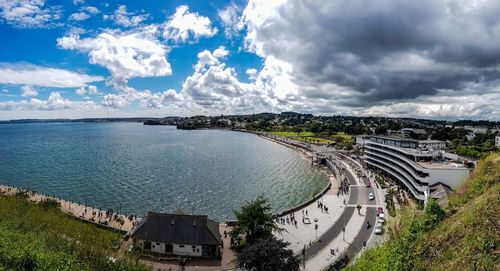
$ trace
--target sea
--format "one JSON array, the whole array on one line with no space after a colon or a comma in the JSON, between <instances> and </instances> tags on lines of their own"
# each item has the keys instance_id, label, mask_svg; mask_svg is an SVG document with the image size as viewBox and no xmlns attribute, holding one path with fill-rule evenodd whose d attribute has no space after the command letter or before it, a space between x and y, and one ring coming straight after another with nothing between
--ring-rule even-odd
<instances>
[{"instance_id":1,"label":"sea","mask_svg":"<svg viewBox=\"0 0 500 271\"><path fill-rule=\"evenodd\" d=\"M118 122L100 123L70 123L59 123L0 124L0 183L32 190L106 210L111 208L122 213L143 217L150 211L170 213L180 211L189 214L202 214L220 222L234 218L234 210L238 210L245 203L263 195L268 198L275 214L307 200L324 188L328 181L328 174L326 170L313 165L304 155L293 149L249 133L220 130L179 130L172 126L150 126L139 123Z\"/></svg>"}]
</instances>

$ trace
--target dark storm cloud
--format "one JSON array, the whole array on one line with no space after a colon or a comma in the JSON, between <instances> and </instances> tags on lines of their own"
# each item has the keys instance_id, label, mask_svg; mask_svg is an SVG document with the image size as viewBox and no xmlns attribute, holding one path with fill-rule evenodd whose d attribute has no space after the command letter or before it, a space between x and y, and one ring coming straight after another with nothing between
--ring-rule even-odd
<instances>
[{"instance_id":1,"label":"dark storm cloud","mask_svg":"<svg viewBox=\"0 0 500 271\"><path fill-rule=\"evenodd\" d=\"M269 19L269 22L259 28L255 40L265 56L271 55L289 62L293 65L296 82L303 86L319 88L325 84L331 84L350 89L359 95L359 104L393 100L411 99L421 96L438 95L440 89L463 91L473 83L478 91L485 91L483 86L500 79L498 69L500 60L500 1L412 1L390 0L362 1L352 0L338 1L294 0L281 6L278 16ZM333 94L323 91L310 91L311 98L320 98L322 92L325 99L330 99ZM303 95L308 96L308 91L303 91ZM335 93L335 87L330 90Z\"/></svg>"}]
</instances>

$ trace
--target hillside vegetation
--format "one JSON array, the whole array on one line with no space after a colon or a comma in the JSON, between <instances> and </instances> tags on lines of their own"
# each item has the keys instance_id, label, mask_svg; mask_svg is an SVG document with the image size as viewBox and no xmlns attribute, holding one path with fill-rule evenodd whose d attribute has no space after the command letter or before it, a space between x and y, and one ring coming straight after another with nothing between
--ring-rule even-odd
<instances>
[{"instance_id":1,"label":"hillside vegetation","mask_svg":"<svg viewBox=\"0 0 500 271\"><path fill-rule=\"evenodd\" d=\"M423 210L419 210L408 208L402 210L398 223L389 224L388 234L390 234L389 240L381 246L369 249L358 259L344 270L474 270L500 270L499 248L500 242L500 208L499 204L500 190L500 153L494 153L483 159L471 176L450 198L448 203L444 208L440 208L435 201L430 201Z\"/></svg>"},{"instance_id":2,"label":"hillside vegetation","mask_svg":"<svg viewBox=\"0 0 500 271\"><path fill-rule=\"evenodd\" d=\"M109 257L113 255L114 250L120 243L121 237L120 233L100 228L94 225L77 220L61 212L58 208L58 202L49 201L36 204L29 201L21 194L14 196L0 195L0 270L124 270L147 270L147 268L138 264L134 259L122 259L113 262Z\"/></svg>"}]
</instances>

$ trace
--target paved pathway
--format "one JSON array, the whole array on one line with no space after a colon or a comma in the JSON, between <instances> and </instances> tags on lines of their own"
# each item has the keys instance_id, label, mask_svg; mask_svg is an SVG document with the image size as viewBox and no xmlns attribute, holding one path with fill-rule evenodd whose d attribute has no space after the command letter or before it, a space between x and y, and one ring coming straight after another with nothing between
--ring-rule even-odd
<instances>
[{"instance_id":1,"label":"paved pathway","mask_svg":"<svg viewBox=\"0 0 500 271\"><path fill-rule=\"evenodd\" d=\"M356 241L360 235L364 235L367 230L365 221L367 211L367 207L362 207L360 216L356 211L346 225L346 230L345 234L339 234L331 241L325 245L325 248L320 251L306 262L305 270L312 271L318 271L323 269L338 259L342 254L356 246Z\"/></svg>"},{"instance_id":2,"label":"paved pathway","mask_svg":"<svg viewBox=\"0 0 500 271\"><path fill-rule=\"evenodd\" d=\"M339 255L347 255L351 260L361 251L371 238L376 222L376 207L380 205L378 194L374 200L369 200L369 194L378 192L372 187L366 187L361 180L354 175L354 168L350 166L351 162L344 158L334 162L345 170L341 170L341 179L347 178L350 184L349 195L340 199L347 199L347 205L340 211L341 213L328 229L321 234L319 238L306 247L304 257L306 261L304 270L311 271L322 270L336 261ZM362 206L361 213L363 215L358 215L356 208L358 204ZM371 227L366 227L368 221ZM335 250L332 255L332 248ZM345 232L341 231L345 228Z\"/></svg>"},{"instance_id":3,"label":"paved pathway","mask_svg":"<svg viewBox=\"0 0 500 271\"><path fill-rule=\"evenodd\" d=\"M286 231L280 234L275 234L277 238L282 239L290 243L288 248L293 250L295 254L300 254L305 246L315 243L316 240L328 231L333 224L338 221L342 214L344 209L343 204L344 200L348 201L347 195L342 195L337 197L336 192L332 190L325 195L320 200L323 204L323 205L328 207L328 212L321 211L321 210L317 205L317 201L313 202L302 209L296 212L294 214L297 221L297 226L287 223L282 224L278 223L280 227L285 229ZM304 217L309 217L310 224L303 224L302 219L303 215L302 210L304 211ZM318 225L318 230L314 229L316 224ZM313 221L317 218L317 222Z\"/></svg>"}]
</instances>

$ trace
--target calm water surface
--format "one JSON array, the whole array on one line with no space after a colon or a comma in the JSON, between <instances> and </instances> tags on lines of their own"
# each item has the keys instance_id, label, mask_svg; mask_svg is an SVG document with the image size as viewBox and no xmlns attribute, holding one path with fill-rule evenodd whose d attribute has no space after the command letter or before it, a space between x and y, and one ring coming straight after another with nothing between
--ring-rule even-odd
<instances>
[{"instance_id":1,"label":"calm water surface","mask_svg":"<svg viewBox=\"0 0 500 271\"><path fill-rule=\"evenodd\" d=\"M164 212L174 212L178 207L188 213L203 214L220 221L233 218L232 210L238 209L245 201L253 199L260 194L266 195L271 201L273 208L278 211L291 207L306 200L322 189L328 181L327 172L315 167L299 153L291 149L250 134L226 131L210 130L184 131L168 126L147 126L137 123L51 123L47 124L18 124L0 125L0 182L10 185L24 187L101 208L111 208L142 216L149 210Z\"/></svg>"}]
</instances>

